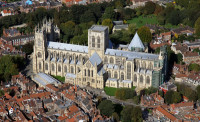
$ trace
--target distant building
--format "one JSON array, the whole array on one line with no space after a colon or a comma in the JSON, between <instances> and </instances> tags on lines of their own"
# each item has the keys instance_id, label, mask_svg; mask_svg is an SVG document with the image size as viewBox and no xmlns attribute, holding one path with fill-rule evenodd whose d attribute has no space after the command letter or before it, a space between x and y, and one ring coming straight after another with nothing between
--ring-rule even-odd
<instances>
[{"instance_id":1,"label":"distant building","mask_svg":"<svg viewBox=\"0 0 200 122\"><path fill-rule=\"evenodd\" d=\"M3 36L6 37L11 37L20 36L22 34L15 28L11 28L7 29L3 29Z\"/></svg>"},{"instance_id":2,"label":"distant building","mask_svg":"<svg viewBox=\"0 0 200 122\"><path fill-rule=\"evenodd\" d=\"M120 30L124 29L127 30L128 28L128 24L124 24L123 21L113 21L114 26L112 31L113 33Z\"/></svg>"},{"instance_id":3,"label":"distant building","mask_svg":"<svg viewBox=\"0 0 200 122\"><path fill-rule=\"evenodd\" d=\"M13 37L4 37L6 36L1 37L1 40L5 41L6 43L14 46L25 45L26 43L33 42L35 38L33 34L29 34L31 35L21 35Z\"/></svg>"},{"instance_id":4,"label":"distant building","mask_svg":"<svg viewBox=\"0 0 200 122\"><path fill-rule=\"evenodd\" d=\"M184 27L182 27L174 29L173 29L170 31L174 34L173 35L177 34L178 35L186 34L188 36L193 34L195 30L192 28L188 26Z\"/></svg>"},{"instance_id":5,"label":"distant building","mask_svg":"<svg viewBox=\"0 0 200 122\"><path fill-rule=\"evenodd\" d=\"M159 87L159 88L165 93L170 90L177 91L177 86L174 84L170 82L168 82L163 84Z\"/></svg>"},{"instance_id":6,"label":"distant building","mask_svg":"<svg viewBox=\"0 0 200 122\"><path fill-rule=\"evenodd\" d=\"M164 100L158 93L157 91L156 93L155 93L148 95L141 96L141 100L140 104L143 106L150 107L154 107L159 105L163 105L164 104Z\"/></svg>"},{"instance_id":7,"label":"distant building","mask_svg":"<svg viewBox=\"0 0 200 122\"><path fill-rule=\"evenodd\" d=\"M2 16L8 16L13 15L12 11L10 10L3 9L5 10L1 11Z\"/></svg>"}]
</instances>

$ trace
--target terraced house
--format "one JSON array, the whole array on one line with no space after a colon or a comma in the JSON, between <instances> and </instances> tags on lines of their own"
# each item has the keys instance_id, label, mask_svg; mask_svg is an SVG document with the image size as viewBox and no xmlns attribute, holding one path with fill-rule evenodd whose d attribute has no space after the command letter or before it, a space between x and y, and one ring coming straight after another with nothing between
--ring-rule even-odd
<instances>
[{"instance_id":1,"label":"terraced house","mask_svg":"<svg viewBox=\"0 0 200 122\"><path fill-rule=\"evenodd\" d=\"M54 26L52 21L44 20L42 24L37 26L35 29L35 39L33 59L33 71L37 73L42 72L53 75L65 76L66 83L67 82L81 86L89 86L95 88L103 89L105 86L114 87L126 87L131 88L132 86L136 86L139 88L146 88L152 86L157 87L164 81L164 77L166 72L166 52L164 47L158 55L148 53L144 53L145 48L137 33L134 37L131 43L127 45L127 49L120 50L118 49L110 49L109 30L107 26L93 25L88 31L88 46L69 44L57 42L60 34L60 29Z\"/></svg>"}]
</instances>

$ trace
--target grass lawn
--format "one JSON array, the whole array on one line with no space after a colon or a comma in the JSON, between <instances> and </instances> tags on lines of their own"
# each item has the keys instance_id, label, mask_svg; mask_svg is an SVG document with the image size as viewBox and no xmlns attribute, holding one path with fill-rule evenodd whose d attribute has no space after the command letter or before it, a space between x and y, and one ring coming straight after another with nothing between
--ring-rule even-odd
<instances>
[{"instance_id":1,"label":"grass lawn","mask_svg":"<svg viewBox=\"0 0 200 122\"><path fill-rule=\"evenodd\" d=\"M128 24L135 23L138 28L147 24L159 24L158 19L157 21L157 16L153 15L150 15L146 16L141 16L133 18L132 19L127 21ZM166 28L177 28L180 26L176 25L173 25L169 23L165 24L167 25L160 25Z\"/></svg>"},{"instance_id":2,"label":"grass lawn","mask_svg":"<svg viewBox=\"0 0 200 122\"><path fill-rule=\"evenodd\" d=\"M115 88L109 87L105 87L104 90L107 95L111 96L115 96L115 92L119 89L121 88ZM135 90L136 87L134 86L130 89Z\"/></svg>"},{"instance_id":3,"label":"grass lawn","mask_svg":"<svg viewBox=\"0 0 200 122\"><path fill-rule=\"evenodd\" d=\"M135 23L138 28L147 24L158 24L157 17L154 15L150 15L146 16L142 16L136 17L132 19L127 21L128 24Z\"/></svg>"},{"instance_id":4,"label":"grass lawn","mask_svg":"<svg viewBox=\"0 0 200 122\"><path fill-rule=\"evenodd\" d=\"M52 77L53 77L58 80L64 83L65 81L65 77L57 76L52 75Z\"/></svg>"}]
</instances>

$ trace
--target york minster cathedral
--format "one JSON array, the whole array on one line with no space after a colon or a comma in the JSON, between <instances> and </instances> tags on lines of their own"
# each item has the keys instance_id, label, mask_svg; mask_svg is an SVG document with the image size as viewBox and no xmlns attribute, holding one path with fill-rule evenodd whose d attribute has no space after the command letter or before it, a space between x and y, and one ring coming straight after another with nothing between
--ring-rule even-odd
<instances>
[{"instance_id":1,"label":"york minster cathedral","mask_svg":"<svg viewBox=\"0 0 200 122\"><path fill-rule=\"evenodd\" d=\"M165 48L161 48L160 54L158 55L149 53L145 53L146 47L144 46L137 33L135 35L132 40L130 44L126 45L119 45L117 49L113 49L111 42L109 39L109 28L106 26L97 25L93 25L88 31L88 46L79 45L63 43L58 42L60 31L58 27L54 25L52 20L45 20L35 28L35 37L33 59L33 71L37 73L41 72L52 75L65 77L65 82L77 85L81 87L88 86L95 88L103 89L105 87L114 87L118 88L123 87L130 88L134 86L140 88L157 87L164 82L166 71L167 58Z\"/></svg>"}]
</instances>

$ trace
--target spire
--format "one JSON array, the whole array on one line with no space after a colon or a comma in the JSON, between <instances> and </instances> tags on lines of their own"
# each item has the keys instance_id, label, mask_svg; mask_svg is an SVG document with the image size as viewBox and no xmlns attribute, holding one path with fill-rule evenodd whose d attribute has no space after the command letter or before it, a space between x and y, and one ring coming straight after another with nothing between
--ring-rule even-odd
<instances>
[{"instance_id":1,"label":"spire","mask_svg":"<svg viewBox=\"0 0 200 122\"><path fill-rule=\"evenodd\" d=\"M140 48L144 50L144 46L140 38L137 33L137 31L133 38L131 42L128 47L128 48L130 51L132 47L136 48Z\"/></svg>"}]
</instances>

